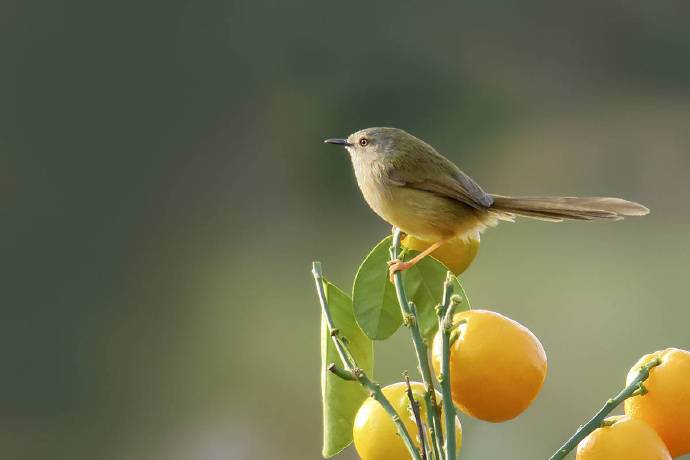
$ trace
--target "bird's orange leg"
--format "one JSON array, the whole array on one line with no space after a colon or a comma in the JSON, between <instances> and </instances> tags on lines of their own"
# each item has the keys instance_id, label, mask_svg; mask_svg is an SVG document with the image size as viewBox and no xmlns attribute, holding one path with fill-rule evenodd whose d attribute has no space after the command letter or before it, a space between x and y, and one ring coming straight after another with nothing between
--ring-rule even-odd
<instances>
[{"instance_id":1,"label":"bird's orange leg","mask_svg":"<svg viewBox=\"0 0 690 460\"><path fill-rule=\"evenodd\" d=\"M409 261L406 262L399 260L388 261L389 269L389 279L392 284L394 281L394 274L399 271L404 271L410 268L451 239L453 237L448 237L438 241L434 243L426 249L416 256Z\"/></svg>"}]
</instances>

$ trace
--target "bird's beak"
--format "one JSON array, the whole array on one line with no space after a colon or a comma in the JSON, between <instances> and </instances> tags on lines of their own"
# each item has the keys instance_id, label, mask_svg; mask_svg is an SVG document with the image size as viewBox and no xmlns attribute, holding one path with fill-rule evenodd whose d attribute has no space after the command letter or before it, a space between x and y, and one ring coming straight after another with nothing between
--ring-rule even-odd
<instances>
[{"instance_id":1,"label":"bird's beak","mask_svg":"<svg viewBox=\"0 0 690 460\"><path fill-rule=\"evenodd\" d=\"M330 144L341 145L346 147L351 146L353 145L345 139L335 138L331 138L333 139L327 139L323 142Z\"/></svg>"}]
</instances>

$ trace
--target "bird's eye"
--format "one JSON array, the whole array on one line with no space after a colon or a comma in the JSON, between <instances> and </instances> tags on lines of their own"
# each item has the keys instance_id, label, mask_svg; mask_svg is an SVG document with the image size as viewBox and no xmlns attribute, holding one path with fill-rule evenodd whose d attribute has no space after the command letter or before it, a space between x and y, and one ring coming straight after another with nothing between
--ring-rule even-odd
<instances>
[{"instance_id":1,"label":"bird's eye","mask_svg":"<svg viewBox=\"0 0 690 460\"><path fill-rule=\"evenodd\" d=\"M359 141L359 145L363 147L367 146L369 142L368 139L364 138L360 138Z\"/></svg>"}]
</instances>

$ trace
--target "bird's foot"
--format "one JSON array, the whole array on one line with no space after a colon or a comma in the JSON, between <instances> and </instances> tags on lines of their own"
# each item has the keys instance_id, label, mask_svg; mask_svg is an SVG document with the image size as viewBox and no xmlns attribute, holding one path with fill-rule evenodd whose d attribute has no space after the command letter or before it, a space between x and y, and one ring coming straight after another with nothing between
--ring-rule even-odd
<instances>
[{"instance_id":1,"label":"bird's foot","mask_svg":"<svg viewBox=\"0 0 690 460\"><path fill-rule=\"evenodd\" d=\"M404 271L412 267L414 264L396 259L388 262L389 272L389 279L391 283L394 283L394 276L396 272L400 271Z\"/></svg>"}]
</instances>

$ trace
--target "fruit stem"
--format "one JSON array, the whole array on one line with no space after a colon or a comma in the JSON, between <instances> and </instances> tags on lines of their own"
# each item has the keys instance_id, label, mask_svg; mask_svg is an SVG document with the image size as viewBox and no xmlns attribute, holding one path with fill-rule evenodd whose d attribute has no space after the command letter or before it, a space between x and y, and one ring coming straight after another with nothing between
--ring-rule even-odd
<instances>
[{"instance_id":1,"label":"fruit stem","mask_svg":"<svg viewBox=\"0 0 690 460\"><path fill-rule=\"evenodd\" d=\"M455 431L456 411L452 400L450 366L450 338L452 330L452 321L456 305L460 302L452 294L453 289L452 285L453 275L449 270L444 284L442 302L438 312L439 330L441 334L442 356L439 381L442 391L446 433L445 442L445 455L448 460L455 460L456 454Z\"/></svg>"},{"instance_id":2,"label":"fruit stem","mask_svg":"<svg viewBox=\"0 0 690 460\"><path fill-rule=\"evenodd\" d=\"M349 373L358 381L383 408L391 418L396 426L397 432L401 437L413 460L423 460L415 446L409 433L397 412L382 391L380 385L371 380L363 370L358 367L345 338L340 336L339 332L334 323L329 307L324 287L324 281L320 262L313 262L312 271L319 299L329 332L342 363L344 369L337 368L345 374ZM329 366L329 370L339 376L335 366Z\"/></svg>"},{"instance_id":3,"label":"fruit stem","mask_svg":"<svg viewBox=\"0 0 690 460\"><path fill-rule=\"evenodd\" d=\"M418 361L418 366L424 385L425 385L427 406L431 406L427 413L431 415L431 426L433 434L434 451L441 453L443 435L440 420L440 408L436 399L427 347L421 333L415 310L411 306L406 294L402 279L402 273L398 271L394 273L394 283L397 297L403 318L413 317L415 321L410 321L407 325L410 329L414 346ZM401 230L396 227L393 231L392 243L389 251L391 261L398 260L400 255Z\"/></svg>"},{"instance_id":4,"label":"fruit stem","mask_svg":"<svg viewBox=\"0 0 690 460\"><path fill-rule=\"evenodd\" d=\"M607 415L615 409L618 405L631 396L645 395L639 391L643 382L649 377L651 369L662 363L658 357L641 367L636 378L617 395L613 398L609 399L599 411L584 425L579 428L572 437L551 456L549 460L560 460L566 457L568 453L574 449L581 441L593 431L602 426L602 424Z\"/></svg>"}]
</instances>

